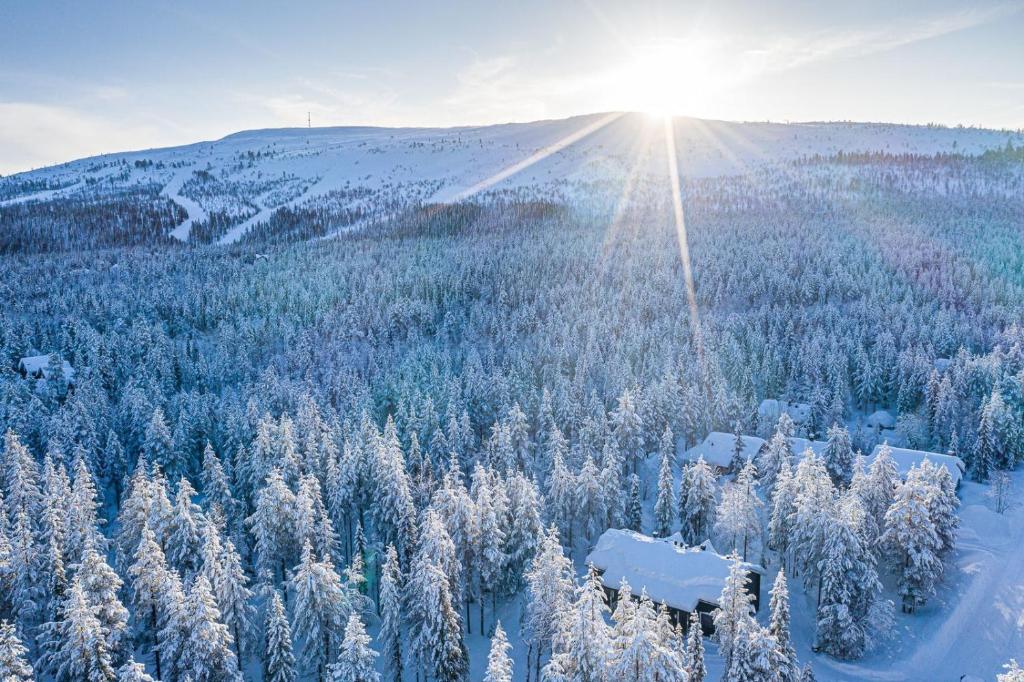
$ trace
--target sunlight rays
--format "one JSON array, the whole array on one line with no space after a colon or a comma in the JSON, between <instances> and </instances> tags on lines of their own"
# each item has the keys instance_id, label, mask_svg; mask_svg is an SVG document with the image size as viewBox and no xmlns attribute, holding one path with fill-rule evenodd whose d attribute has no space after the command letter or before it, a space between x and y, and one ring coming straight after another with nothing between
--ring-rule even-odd
<instances>
[{"instance_id":1,"label":"sunlight rays","mask_svg":"<svg viewBox=\"0 0 1024 682\"><path fill-rule=\"evenodd\" d=\"M664 122L666 153L674 222L684 276L690 314L690 319L694 340L699 355L703 357L703 344L690 260L688 240L682 200L675 138L674 121L672 117L666 115Z\"/></svg>"},{"instance_id":2,"label":"sunlight rays","mask_svg":"<svg viewBox=\"0 0 1024 682\"><path fill-rule=\"evenodd\" d=\"M528 157L457 193L448 200L453 203L461 201L487 190L508 178L520 172L583 139L608 125L624 115L620 112L615 112L603 116L590 124L539 150Z\"/></svg>"}]
</instances>

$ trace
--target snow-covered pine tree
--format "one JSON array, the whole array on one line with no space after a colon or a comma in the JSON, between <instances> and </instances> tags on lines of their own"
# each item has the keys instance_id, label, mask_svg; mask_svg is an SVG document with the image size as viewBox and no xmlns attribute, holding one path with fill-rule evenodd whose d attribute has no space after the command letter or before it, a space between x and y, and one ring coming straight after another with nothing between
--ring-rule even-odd
<instances>
[{"instance_id":1,"label":"snow-covered pine tree","mask_svg":"<svg viewBox=\"0 0 1024 682\"><path fill-rule=\"evenodd\" d=\"M826 446L822 452L821 459L833 482L838 487L848 487L853 475L854 453L848 430L843 426L834 423L828 430Z\"/></svg>"},{"instance_id":2,"label":"snow-covered pine tree","mask_svg":"<svg viewBox=\"0 0 1024 682\"><path fill-rule=\"evenodd\" d=\"M549 514L561 531L568 539L569 547L573 542L573 530L577 514L577 501L575 477L565 464L561 453L556 453L553 458L551 472L547 482L547 506Z\"/></svg>"},{"instance_id":3,"label":"snow-covered pine tree","mask_svg":"<svg viewBox=\"0 0 1024 682\"><path fill-rule=\"evenodd\" d=\"M707 676L707 672L704 660L704 652L703 633L700 614L695 611L691 614L688 626L686 657L686 667L689 677L689 682L704 682Z\"/></svg>"},{"instance_id":4,"label":"snow-covered pine tree","mask_svg":"<svg viewBox=\"0 0 1024 682\"><path fill-rule=\"evenodd\" d=\"M476 511L476 545L473 552L477 560L478 591L480 612L480 632L485 632L484 617L484 593L490 594L492 602L492 610L496 611L497 592L501 589L507 557L503 550L505 534L498 496L493 489L491 481L492 474L478 463L473 472L471 493L474 499L474 507Z\"/></svg>"},{"instance_id":5,"label":"snow-covered pine tree","mask_svg":"<svg viewBox=\"0 0 1024 682\"><path fill-rule=\"evenodd\" d=\"M292 639L291 630L280 593L275 591L271 598L271 603L267 611L267 618L265 628L265 649L263 655L263 679L267 682L295 682L296 678L295 661L292 649Z\"/></svg>"},{"instance_id":6,"label":"snow-covered pine tree","mask_svg":"<svg viewBox=\"0 0 1024 682\"><path fill-rule=\"evenodd\" d=\"M398 562L397 551L393 545L388 545L381 573L379 606L381 617L381 627L379 637L385 658L386 666L395 682L402 682L403 660L401 622L402 576Z\"/></svg>"},{"instance_id":7,"label":"snow-covered pine tree","mask_svg":"<svg viewBox=\"0 0 1024 682\"><path fill-rule=\"evenodd\" d=\"M551 650L555 639L561 631L563 617L568 611L572 599L574 586L572 580L571 563L564 553L558 538L558 531L553 525L547 531L526 575L529 596L525 616L525 623L530 650L528 654L528 665L532 655L535 662L535 672L539 675L540 661L545 651Z\"/></svg>"},{"instance_id":8,"label":"snow-covered pine tree","mask_svg":"<svg viewBox=\"0 0 1024 682\"><path fill-rule=\"evenodd\" d=\"M284 578L292 557L295 534L293 515L295 504L295 496L285 482L281 470L274 468L267 477L266 484L256 494L255 510L247 520L255 540L256 567L258 576L275 584Z\"/></svg>"},{"instance_id":9,"label":"snow-covered pine tree","mask_svg":"<svg viewBox=\"0 0 1024 682\"><path fill-rule=\"evenodd\" d=\"M759 540L762 528L760 512L763 505L757 493L756 484L756 470L753 462L748 461L737 477L736 481L728 485L724 488L721 502L717 508L715 529L719 536L735 551L741 552L745 562L751 541Z\"/></svg>"},{"instance_id":10,"label":"snow-covered pine tree","mask_svg":"<svg viewBox=\"0 0 1024 682\"><path fill-rule=\"evenodd\" d=\"M508 557L507 571L509 590L518 591L522 585L523 574L539 547L544 530L541 514L540 496L535 484L523 474L517 472L506 479L507 495L509 502L507 515L509 520L505 551Z\"/></svg>"},{"instance_id":11,"label":"snow-covered pine tree","mask_svg":"<svg viewBox=\"0 0 1024 682\"><path fill-rule=\"evenodd\" d=\"M719 608L712 613L715 630L714 638L719 645L719 651L725 661L725 670L731 670L733 659L733 649L741 627L749 623L757 624L753 621L753 596L747 588L749 580L747 568L741 562L735 554L719 600Z\"/></svg>"},{"instance_id":12,"label":"snow-covered pine tree","mask_svg":"<svg viewBox=\"0 0 1024 682\"><path fill-rule=\"evenodd\" d=\"M726 682L774 682L779 679L774 660L776 645L774 638L752 618L739 621L731 652L731 663L723 679Z\"/></svg>"},{"instance_id":13,"label":"snow-covered pine tree","mask_svg":"<svg viewBox=\"0 0 1024 682\"><path fill-rule=\"evenodd\" d=\"M2 493L0 493L0 615L6 615L12 613L14 609L13 599L15 584L15 576L13 572L12 557L13 550L7 535L7 518Z\"/></svg>"},{"instance_id":14,"label":"snow-covered pine tree","mask_svg":"<svg viewBox=\"0 0 1024 682\"><path fill-rule=\"evenodd\" d=\"M232 492L230 481L225 471L223 464L210 443L207 441L203 454L202 475L201 480L206 504L211 507L215 505L219 506L225 518L228 528L236 532L239 528L241 509Z\"/></svg>"},{"instance_id":15,"label":"snow-covered pine tree","mask_svg":"<svg viewBox=\"0 0 1024 682\"><path fill-rule=\"evenodd\" d=\"M625 523L627 528L638 532L642 532L642 504L640 492L640 478L635 474L630 474L629 481L629 494L626 502L625 519Z\"/></svg>"},{"instance_id":16,"label":"snow-covered pine tree","mask_svg":"<svg viewBox=\"0 0 1024 682\"><path fill-rule=\"evenodd\" d=\"M221 621L221 617L211 586L204 576L198 575L190 588L184 611L183 632L187 633L180 651L178 663L181 678L186 675L196 682L225 682L241 680L240 665L235 656L231 632Z\"/></svg>"},{"instance_id":17,"label":"snow-covered pine tree","mask_svg":"<svg viewBox=\"0 0 1024 682\"><path fill-rule=\"evenodd\" d=\"M376 499L371 508L377 529L385 543L394 543L402 557L411 557L414 541L407 531L414 530L415 511L409 479L405 467L405 460L397 434L397 428L393 419L389 417L381 437L377 439L374 448L373 471Z\"/></svg>"},{"instance_id":18,"label":"snow-covered pine tree","mask_svg":"<svg viewBox=\"0 0 1024 682\"><path fill-rule=\"evenodd\" d=\"M179 481L173 511L168 523L165 543L167 560L185 579L191 578L199 568L201 555L201 529L205 521L200 507L192 501L197 493L186 478L182 477Z\"/></svg>"},{"instance_id":19,"label":"snow-covered pine tree","mask_svg":"<svg viewBox=\"0 0 1024 682\"><path fill-rule=\"evenodd\" d=\"M788 439L782 432L777 430L771 438L763 447L756 459L757 469L760 475L760 482L769 500L775 487L779 471L784 464L788 464L792 459L793 453Z\"/></svg>"},{"instance_id":20,"label":"snow-covered pine tree","mask_svg":"<svg viewBox=\"0 0 1024 682\"><path fill-rule=\"evenodd\" d=\"M898 589L903 601L902 610L911 613L933 593L943 570L941 555L943 544L930 513L929 504L932 493L931 486L913 469L906 481L898 487L892 504L885 516L885 529L880 541L887 548L898 576Z\"/></svg>"},{"instance_id":21,"label":"snow-covered pine tree","mask_svg":"<svg viewBox=\"0 0 1024 682\"><path fill-rule=\"evenodd\" d=\"M790 548L793 523L796 509L795 502L797 491L797 485L788 463L784 463L779 471L771 498L771 508L768 527L768 546L778 553L783 570L792 563Z\"/></svg>"},{"instance_id":22,"label":"snow-covered pine tree","mask_svg":"<svg viewBox=\"0 0 1024 682\"><path fill-rule=\"evenodd\" d=\"M818 567L826 539L832 523L835 492L826 468L811 450L807 448L797 468L795 479L796 492L795 511L792 517L790 548L794 561L792 568L802 570L805 585L817 587Z\"/></svg>"},{"instance_id":23,"label":"snow-covered pine tree","mask_svg":"<svg viewBox=\"0 0 1024 682\"><path fill-rule=\"evenodd\" d=\"M623 467L615 438L606 435L601 455L600 483L602 490L602 497L607 515L604 527L617 527L622 524L625 514L625 493L623 485Z\"/></svg>"},{"instance_id":24,"label":"snow-covered pine tree","mask_svg":"<svg viewBox=\"0 0 1024 682\"><path fill-rule=\"evenodd\" d=\"M14 624L5 620L0 622L0 680L7 682L32 682L34 678L33 670L27 659L28 650L19 639Z\"/></svg>"},{"instance_id":25,"label":"snow-covered pine tree","mask_svg":"<svg viewBox=\"0 0 1024 682\"><path fill-rule=\"evenodd\" d=\"M611 653L611 634L606 622L606 617L609 611L601 578L591 565L585 580L576 589L576 598L571 610L566 616L562 624L562 631L557 640L558 655L562 658L560 665L562 673L572 680L598 681L607 679L609 660Z\"/></svg>"},{"instance_id":26,"label":"snow-covered pine tree","mask_svg":"<svg viewBox=\"0 0 1024 682\"><path fill-rule=\"evenodd\" d=\"M114 662L118 661L128 641L128 625L129 613L120 600L118 595L123 583L119 576L107 563L104 557L93 547L87 544L80 563L75 566L75 579L79 582L87 602L92 608L106 639L107 650L111 652Z\"/></svg>"},{"instance_id":27,"label":"snow-covered pine tree","mask_svg":"<svg viewBox=\"0 0 1024 682\"><path fill-rule=\"evenodd\" d=\"M164 555L148 525L143 525L141 532L141 539L134 554L134 560L128 570L131 581L131 604L138 634L149 640L154 650L154 661L158 680L161 677L162 656L159 635L160 618L164 607L163 600L165 591L171 582Z\"/></svg>"},{"instance_id":28,"label":"snow-covered pine tree","mask_svg":"<svg viewBox=\"0 0 1024 682\"><path fill-rule=\"evenodd\" d=\"M117 670L117 682L155 682L153 678L146 672L145 665L134 661L134 659L130 659Z\"/></svg>"},{"instance_id":29,"label":"snow-covered pine tree","mask_svg":"<svg viewBox=\"0 0 1024 682\"><path fill-rule=\"evenodd\" d=\"M330 668L332 682L379 682L381 676L375 669L375 660L379 654L370 648L370 638L366 631L361 619L357 613L352 613L348 618L343 640L339 648L338 660Z\"/></svg>"},{"instance_id":30,"label":"snow-covered pine tree","mask_svg":"<svg viewBox=\"0 0 1024 682\"><path fill-rule=\"evenodd\" d=\"M438 682L458 682L464 679L468 668L468 656L463 642L460 617L453 605L448 577L444 570L434 562L429 553L420 549L416 554L413 561L407 586L407 598L414 635L411 646L414 657Z\"/></svg>"},{"instance_id":31,"label":"snow-covered pine tree","mask_svg":"<svg viewBox=\"0 0 1024 682\"><path fill-rule=\"evenodd\" d=\"M777 682L799 682L800 670L795 650L792 644L790 633L790 616L788 587L784 569L780 569L774 582L771 592L769 625L768 632L774 639L775 645L772 668L775 672Z\"/></svg>"},{"instance_id":32,"label":"snow-covered pine tree","mask_svg":"<svg viewBox=\"0 0 1024 682\"><path fill-rule=\"evenodd\" d=\"M483 682L512 682L512 661L508 653L512 647L508 642L506 634L499 621L497 621L494 634L491 640L490 651L488 657L488 663Z\"/></svg>"},{"instance_id":33,"label":"snow-covered pine tree","mask_svg":"<svg viewBox=\"0 0 1024 682\"><path fill-rule=\"evenodd\" d=\"M667 537L671 534L676 505L672 464L669 451L663 451L660 464L656 502L654 510L655 524L655 535L661 537ZM672 432L669 430L665 433L670 437Z\"/></svg>"},{"instance_id":34,"label":"snow-covered pine tree","mask_svg":"<svg viewBox=\"0 0 1024 682\"><path fill-rule=\"evenodd\" d=\"M13 614L19 627L25 632L37 624L43 615L47 597L47 582L43 573L44 562L40 549L35 546L35 532L27 509L23 506L15 509L10 535L10 572L13 577L14 588L11 597L14 608Z\"/></svg>"},{"instance_id":35,"label":"snow-covered pine tree","mask_svg":"<svg viewBox=\"0 0 1024 682\"><path fill-rule=\"evenodd\" d=\"M747 458L744 454L746 444L741 431L741 426L738 421L734 426L732 454L729 465L729 469L735 472L740 471L746 463Z\"/></svg>"},{"instance_id":36,"label":"snow-covered pine tree","mask_svg":"<svg viewBox=\"0 0 1024 682\"><path fill-rule=\"evenodd\" d=\"M901 483L901 478L891 455L891 449L887 443L883 443L868 469L863 482L856 490L866 516L865 529L869 541L877 541L885 527L885 516L893 501L896 489Z\"/></svg>"},{"instance_id":37,"label":"snow-covered pine tree","mask_svg":"<svg viewBox=\"0 0 1024 682\"><path fill-rule=\"evenodd\" d=\"M601 474L589 451L576 478L576 488L582 529L587 539L591 540L606 528L608 514L605 496L605 490L602 484Z\"/></svg>"},{"instance_id":38,"label":"snow-covered pine tree","mask_svg":"<svg viewBox=\"0 0 1024 682\"><path fill-rule=\"evenodd\" d=\"M178 478L184 473L175 451L171 434L162 409L156 407L146 428L141 454L148 462L158 465L172 480Z\"/></svg>"},{"instance_id":39,"label":"snow-covered pine tree","mask_svg":"<svg viewBox=\"0 0 1024 682\"><path fill-rule=\"evenodd\" d=\"M212 586L223 623L229 630L235 645L236 656L241 664L242 654L247 651L256 630L255 608L251 602L254 595L248 586L249 580L244 568L241 557L230 538L226 538L223 543L220 556L221 570L216 574L217 580Z\"/></svg>"},{"instance_id":40,"label":"snow-covered pine tree","mask_svg":"<svg viewBox=\"0 0 1024 682\"><path fill-rule=\"evenodd\" d=\"M873 550L865 544L862 530L864 514L857 496L848 491L834 508L835 517L826 538L818 568L820 578L816 630L817 647L838 658L852 659L861 657L887 630L889 617L879 598L882 587L877 575Z\"/></svg>"},{"instance_id":41,"label":"snow-covered pine tree","mask_svg":"<svg viewBox=\"0 0 1024 682\"><path fill-rule=\"evenodd\" d=\"M93 477L82 457L76 459L74 479L67 509L67 533L64 548L67 564L74 564L80 561L87 546L91 546L98 551L105 551L106 541L99 529L99 525L103 522L99 515L100 503Z\"/></svg>"},{"instance_id":42,"label":"snow-covered pine tree","mask_svg":"<svg viewBox=\"0 0 1024 682\"><path fill-rule=\"evenodd\" d=\"M929 514L941 542L943 556L954 550L959 522L958 510L960 504L951 475L946 467L935 463L926 457L911 475L920 477L929 488L928 503Z\"/></svg>"},{"instance_id":43,"label":"snow-covered pine tree","mask_svg":"<svg viewBox=\"0 0 1024 682\"><path fill-rule=\"evenodd\" d=\"M300 562L288 584L291 595L292 627L296 641L302 642L301 659L308 670L322 679L333 654L337 636L350 611L349 605L345 601L340 577L328 561L317 561L310 544L307 540L303 548Z\"/></svg>"},{"instance_id":44,"label":"snow-covered pine tree","mask_svg":"<svg viewBox=\"0 0 1024 682\"><path fill-rule=\"evenodd\" d=\"M87 599L80 578L75 575L59 608L58 620L44 625L43 658L44 666L57 682L116 682L116 674L112 655L107 646L107 635Z\"/></svg>"},{"instance_id":45,"label":"snow-covered pine tree","mask_svg":"<svg viewBox=\"0 0 1024 682\"><path fill-rule=\"evenodd\" d=\"M452 461L439 489L435 492L431 508L427 509L421 520L419 551L426 551L435 563L444 570L448 578L454 606L459 610L464 603L467 610L466 627L470 629L469 608L472 583L471 574L463 580L463 570L469 575L475 565L474 550L476 546L477 517L473 502L461 479L461 471L456 461Z\"/></svg>"},{"instance_id":46,"label":"snow-covered pine tree","mask_svg":"<svg viewBox=\"0 0 1024 682\"><path fill-rule=\"evenodd\" d=\"M623 582L620 588L620 602L613 615L614 625L613 629L609 672L611 679L627 682L653 682L657 680L676 682L685 682L685 673L682 668L682 661L677 652L666 651L659 641L657 626L657 616L652 603L644 590L638 602L634 602L628 583Z\"/></svg>"},{"instance_id":47,"label":"snow-covered pine tree","mask_svg":"<svg viewBox=\"0 0 1024 682\"><path fill-rule=\"evenodd\" d=\"M627 466L635 474L637 470L638 461L643 454L643 433L644 423L637 407L633 391L627 388L620 396L616 407L611 415L610 422Z\"/></svg>"},{"instance_id":48,"label":"snow-covered pine tree","mask_svg":"<svg viewBox=\"0 0 1024 682\"><path fill-rule=\"evenodd\" d=\"M682 533L687 542L693 546L709 539L715 521L717 500L716 495L716 477L702 457L698 457L697 461L686 468L686 481L683 486L687 495L680 498L680 518L682 525Z\"/></svg>"}]
</instances>

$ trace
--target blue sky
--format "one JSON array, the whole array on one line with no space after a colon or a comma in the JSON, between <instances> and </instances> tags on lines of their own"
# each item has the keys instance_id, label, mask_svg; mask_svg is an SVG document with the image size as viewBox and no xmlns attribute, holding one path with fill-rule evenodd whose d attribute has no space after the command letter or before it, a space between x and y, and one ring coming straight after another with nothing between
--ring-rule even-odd
<instances>
[{"instance_id":1,"label":"blue sky","mask_svg":"<svg viewBox=\"0 0 1024 682\"><path fill-rule=\"evenodd\" d=\"M248 2L12 0L0 3L0 174L92 154L213 139L241 129L304 125L309 111L314 125L456 125L539 119L598 111L647 109L731 120L864 120L1024 128L1024 0L967 3L933 0L838 2L793 0L771 3L741 1L605 2L600 0L489 2Z\"/></svg>"}]
</instances>

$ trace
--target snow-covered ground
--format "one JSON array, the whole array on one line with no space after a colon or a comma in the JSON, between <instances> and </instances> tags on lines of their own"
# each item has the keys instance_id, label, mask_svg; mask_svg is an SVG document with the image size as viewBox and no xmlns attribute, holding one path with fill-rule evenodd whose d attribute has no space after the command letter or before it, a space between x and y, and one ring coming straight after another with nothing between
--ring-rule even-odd
<instances>
[{"instance_id":1,"label":"snow-covered ground","mask_svg":"<svg viewBox=\"0 0 1024 682\"><path fill-rule=\"evenodd\" d=\"M955 555L948 565L937 595L915 614L901 614L897 608L894 637L877 651L854 663L843 663L809 652L813 635L813 601L793 599L793 635L801 660L811 660L819 680L926 680L935 681L969 679L993 680L1010 657L1024 657L1024 505L1018 501L1003 514L995 513L993 501L984 497L990 486L964 480L961 489L961 526ZM1018 496L1024 488L1024 472L1015 472L1013 488Z\"/></svg>"},{"instance_id":2,"label":"snow-covered ground","mask_svg":"<svg viewBox=\"0 0 1024 682\"><path fill-rule=\"evenodd\" d=\"M241 217L220 241L233 243L279 208L307 205L320 200L355 202L337 194L358 188L409 201L451 201L485 189L557 185L559 193L570 192L575 184L589 184L633 174L663 177L665 168L664 122L641 114L597 114L557 120L452 129L343 127L307 129L275 129L240 132L215 141L170 148L119 153L84 159L0 179L3 203L50 199L85 192L94 193L154 184L188 213L188 218L173 231L173 236L187 241L193 224L230 201L243 201L257 209L256 215ZM975 153L1007 144L1023 144L1024 134L980 129L849 123L738 123L676 118L674 132L680 174L691 177L726 175L807 156L852 152L924 153L951 152ZM204 170L213 185L205 187L203 196L189 197L182 187ZM59 189L31 190L19 195L17 184L32 181L64 186Z\"/></svg>"}]
</instances>

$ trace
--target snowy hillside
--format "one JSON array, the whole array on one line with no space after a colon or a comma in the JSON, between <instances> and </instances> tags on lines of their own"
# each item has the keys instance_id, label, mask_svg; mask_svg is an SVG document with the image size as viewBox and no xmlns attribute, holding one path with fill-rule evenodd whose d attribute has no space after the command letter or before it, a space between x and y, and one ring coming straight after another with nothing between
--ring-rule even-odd
<instances>
[{"instance_id":1,"label":"snowy hillside","mask_svg":"<svg viewBox=\"0 0 1024 682\"><path fill-rule=\"evenodd\" d=\"M662 179L666 166L663 122L642 114L598 114L559 120L447 129L350 127L245 131L215 141L170 148L120 153L85 159L0 179L0 208L26 203L142 194L157 209L183 214L156 229L185 242L196 225L204 225L200 241L234 242L282 209L326 210L338 227L401 207L457 199L486 190L525 187L554 198L631 174ZM734 123L677 118L674 131L680 173L685 177L731 175L804 157L863 152L899 154L973 153L1024 142L1024 135L980 129L845 123Z\"/></svg>"}]
</instances>

